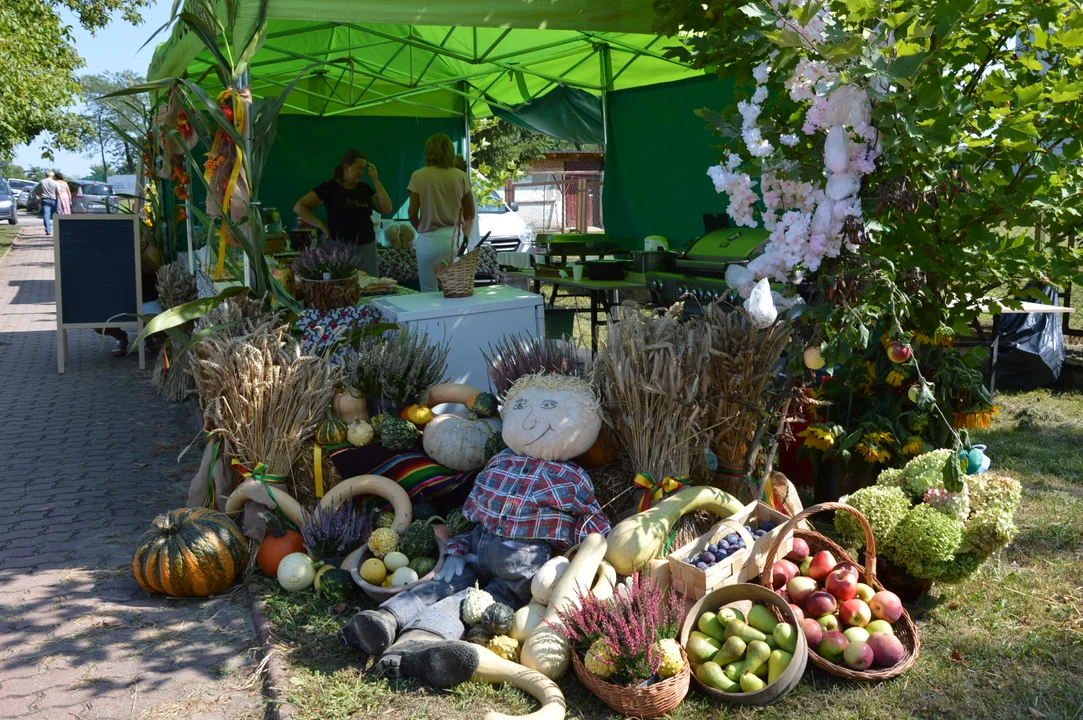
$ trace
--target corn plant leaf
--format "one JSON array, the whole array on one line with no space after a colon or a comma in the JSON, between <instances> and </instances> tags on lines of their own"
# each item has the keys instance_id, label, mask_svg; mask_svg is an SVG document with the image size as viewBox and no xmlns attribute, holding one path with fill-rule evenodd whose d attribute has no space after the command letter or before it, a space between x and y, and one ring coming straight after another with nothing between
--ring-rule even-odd
<instances>
[{"instance_id":1,"label":"corn plant leaf","mask_svg":"<svg viewBox=\"0 0 1083 720\"><path fill-rule=\"evenodd\" d=\"M154 333L168 331L189 322L197 320L218 306L228 298L249 292L249 288L243 285L225 288L222 292L215 296L193 300L165 311L149 319L140 333L135 342L141 342ZM188 340L186 335L183 340Z\"/></svg>"}]
</instances>

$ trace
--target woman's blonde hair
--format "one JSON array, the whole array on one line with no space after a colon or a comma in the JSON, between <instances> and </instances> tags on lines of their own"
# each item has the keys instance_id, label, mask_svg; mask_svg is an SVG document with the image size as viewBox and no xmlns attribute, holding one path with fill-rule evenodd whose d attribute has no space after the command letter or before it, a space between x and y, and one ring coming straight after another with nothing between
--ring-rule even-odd
<instances>
[{"instance_id":1,"label":"woman's blonde hair","mask_svg":"<svg viewBox=\"0 0 1083 720\"><path fill-rule=\"evenodd\" d=\"M446 169L455 167L455 151L454 146L450 138L444 134L435 134L428 139L425 149L425 162L426 166L433 166Z\"/></svg>"}]
</instances>

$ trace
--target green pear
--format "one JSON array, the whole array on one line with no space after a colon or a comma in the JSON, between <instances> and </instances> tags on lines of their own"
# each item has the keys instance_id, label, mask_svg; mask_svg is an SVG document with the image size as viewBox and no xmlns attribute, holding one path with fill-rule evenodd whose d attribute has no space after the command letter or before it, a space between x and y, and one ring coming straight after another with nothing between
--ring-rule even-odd
<instances>
[{"instance_id":1,"label":"green pear","mask_svg":"<svg viewBox=\"0 0 1083 720\"><path fill-rule=\"evenodd\" d=\"M765 641L772 651L778 649L779 649L779 645L773 636L773 634L767 634Z\"/></svg>"},{"instance_id":2,"label":"green pear","mask_svg":"<svg viewBox=\"0 0 1083 720\"><path fill-rule=\"evenodd\" d=\"M725 692L741 692L741 688L739 684L728 677L719 665L713 662L707 662L697 666L696 677L707 686Z\"/></svg>"},{"instance_id":3,"label":"green pear","mask_svg":"<svg viewBox=\"0 0 1083 720\"><path fill-rule=\"evenodd\" d=\"M721 648L722 644L717 640L705 634L693 631L690 636L686 646L686 650L691 663L703 663L708 661L715 656Z\"/></svg>"},{"instance_id":4,"label":"green pear","mask_svg":"<svg viewBox=\"0 0 1083 720\"><path fill-rule=\"evenodd\" d=\"M771 634L778 622L770 611L765 607L761 605L755 605L750 609L747 619L748 624L767 635Z\"/></svg>"},{"instance_id":5,"label":"green pear","mask_svg":"<svg viewBox=\"0 0 1083 720\"><path fill-rule=\"evenodd\" d=\"M742 691L746 693L756 692L763 689L766 686L763 680L751 673L744 673L740 679L740 686Z\"/></svg>"},{"instance_id":6,"label":"green pear","mask_svg":"<svg viewBox=\"0 0 1083 720\"><path fill-rule=\"evenodd\" d=\"M766 635L758 630L750 626L742 620L734 619L726 625L725 634L727 638L735 636L739 637L747 643L754 641L764 642L766 639Z\"/></svg>"},{"instance_id":7,"label":"green pear","mask_svg":"<svg viewBox=\"0 0 1083 720\"><path fill-rule=\"evenodd\" d=\"M731 620L738 619L744 621L745 617L741 611L732 607L725 607L717 610L717 618L724 628Z\"/></svg>"},{"instance_id":8,"label":"green pear","mask_svg":"<svg viewBox=\"0 0 1083 720\"><path fill-rule=\"evenodd\" d=\"M762 663L756 670L753 674L762 679L766 681L768 677L768 663Z\"/></svg>"},{"instance_id":9,"label":"green pear","mask_svg":"<svg viewBox=\"0 0 1083 720\"><path fill-rule=\"evenodd\" d=\"M777 642L778 648L788 653L794 653L796 649L797 639L797 631L794 626L788 623L779 623L775 628L773 632L773 639Z\"/></svg>"},{"instance_id":10,"label":"green pear","mask_svg":"<svg viewBox=\"0 0 1083 720\"><path fill-rule=\"evenodd\" d=\"M773 684L786 669L793 658L792 654L781 650L777 650L772 652L768 662L768 684Z\"/></svg>"},{"instance_id":11,"label":"green pear","mask_svg":"<svg viewBox=\"0 0 1083 720\"><path fill-rule=\"evenodd\" d=\"M703 633L720 641L725 639L725 634L724 625L720 622L718 614L712 611L706 611L698 618L697 625L698 630Z\"/></svg>"},{"instance_id":12,"label":"green pear","mask_svg":"<svg viewBox=\"0 0 1083 720\"><path fill-rule=\"evenodd\" d=\"M746 674L754 674L759 667L767 662L772 652L768 645L764 642L759 640L748 643L746 654L745 664L742 667L742 676Z\"/></svg>"},{"instance_id":13,"label":"green pear","mask_svg":"<svg viewBox=\"0 0 1083 720\"><path fill-rule=\"evenodd\" d=\"M713 661L723 667L730 663L741 659L746 652L747 646L744 640L736 636L727 639L717 654L714 656Z\"/></svg>"},{"instance_id":14,"label":"green pear","mask_svg":"<svg viewBox=\"0 0 1083 720\"><path fill-rule=\"evenodd\" d=\"M741 666L743 665L743 661L736 662L733 662L725 666L724 672L728 678L735 682L739 682Z\"/></svg>"}]
</instances>

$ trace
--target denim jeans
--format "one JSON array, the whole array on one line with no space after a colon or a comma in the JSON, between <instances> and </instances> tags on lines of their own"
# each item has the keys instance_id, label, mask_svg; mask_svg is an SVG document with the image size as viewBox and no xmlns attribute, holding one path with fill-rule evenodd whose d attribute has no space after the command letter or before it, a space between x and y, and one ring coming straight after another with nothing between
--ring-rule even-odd
<instances>
[{"instance_id":1,"label":"denim jeans","mask_svg":"<svg viewBox=\"0 0 1083 720\"><path fill-rule=\"evenodd\" d=\"M52 216L57 214L57 201L54 199L47 199L43 198L41 201L41 206L44 222L45 231L47 235L52 235Z\"/></svg>"},{"instance_id":2,"label":"denim jeans","mask_svg":"<svg viewBox=\"0 0 1083 720\"><path fill-rule=\"evenodd\" d=\"M499 603L507 604L514 611L529 601L531 580L536 572L553 555L550 544L540 541L522 541L503 538L478 527L472 534L472 550L479 560L468 565L461 574L450 581L432 580L411 591L400 593L380 606L396 616L400 631L418 628L433 632L448 640L461 638L465 629L458 617L434 608L441 600L463 592L478 583Z\"/></svg>"}]
</instances>

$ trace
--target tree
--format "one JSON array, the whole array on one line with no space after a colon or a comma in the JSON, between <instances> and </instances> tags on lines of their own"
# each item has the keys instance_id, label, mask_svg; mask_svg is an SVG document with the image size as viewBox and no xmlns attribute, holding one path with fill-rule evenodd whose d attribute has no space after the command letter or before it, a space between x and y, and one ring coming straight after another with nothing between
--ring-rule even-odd
<instances>
[{"instance_id":1,"label":"tree","mask_svg":"<svg viewBox=\"0 0 1083 720\"><path fill-rule=\"evenodd\" d=\"M130 22L139 23L138 8L149 4L148 0L4 0L0 5L0 95L0 155L8 155L16 145L29 143L40 136L45 135L43 156L52 159L54 149L79 150L88 127L84 119L70 110L80 91L75 72L82 64L72 41L71 32L59 15L60 8L68 9L77 16L81 25L91 32L104 27L113 15L119 13Z\"/></svg>"},{"instance_id":2,"label":"tree","mask_svg":"<svg viewBox=\"0 0 1083 720\"><path fill-rule=\"evenodd\" d=\"M51 169L51 168L40 166L31 166L26 171L26 179L37 181L44 179L47 171Z\"/></svg>"},{"instance_id":3,"label":"tree","mask_svg":"<svg viewBox=\"0 0 1083 720\"><path fill-rule=\"evenodd\" d=\"M6 159L0 158L0 177L7 178L27 178L26 171L20 166L11 162Z\"/></svg>"},{"instance_id":4,"label":"tree","mask_svg":"<svg viewBox=\"0 0 1083 720\"><path fill-rule=\"evenodd\" d=\"M91 149L101 160L101 166L107 174L132 174L136 172L136 160L131 147L118 130L141 137L148 107L146 94L111 97L104 96L143 82L142 76L132 71L85 74L80 80L83 100L87 107L82 114L91 127L84 149Z\"/></svg>"},{"instance_id":5,"label":"tree","mask_svg":"<svg viewBox=\"0 0 1083 720\"><path fill-rule=\"evenodd\" d=\"M487 181L475 181L475 194L483 204L487 202L493 190L502 189L508 180L517 178L530 161L543 157L546 151L559 142L547 136L528 130L494 117L476 120L471 127L472 165Z\"/></svg>"}]
</instances>

